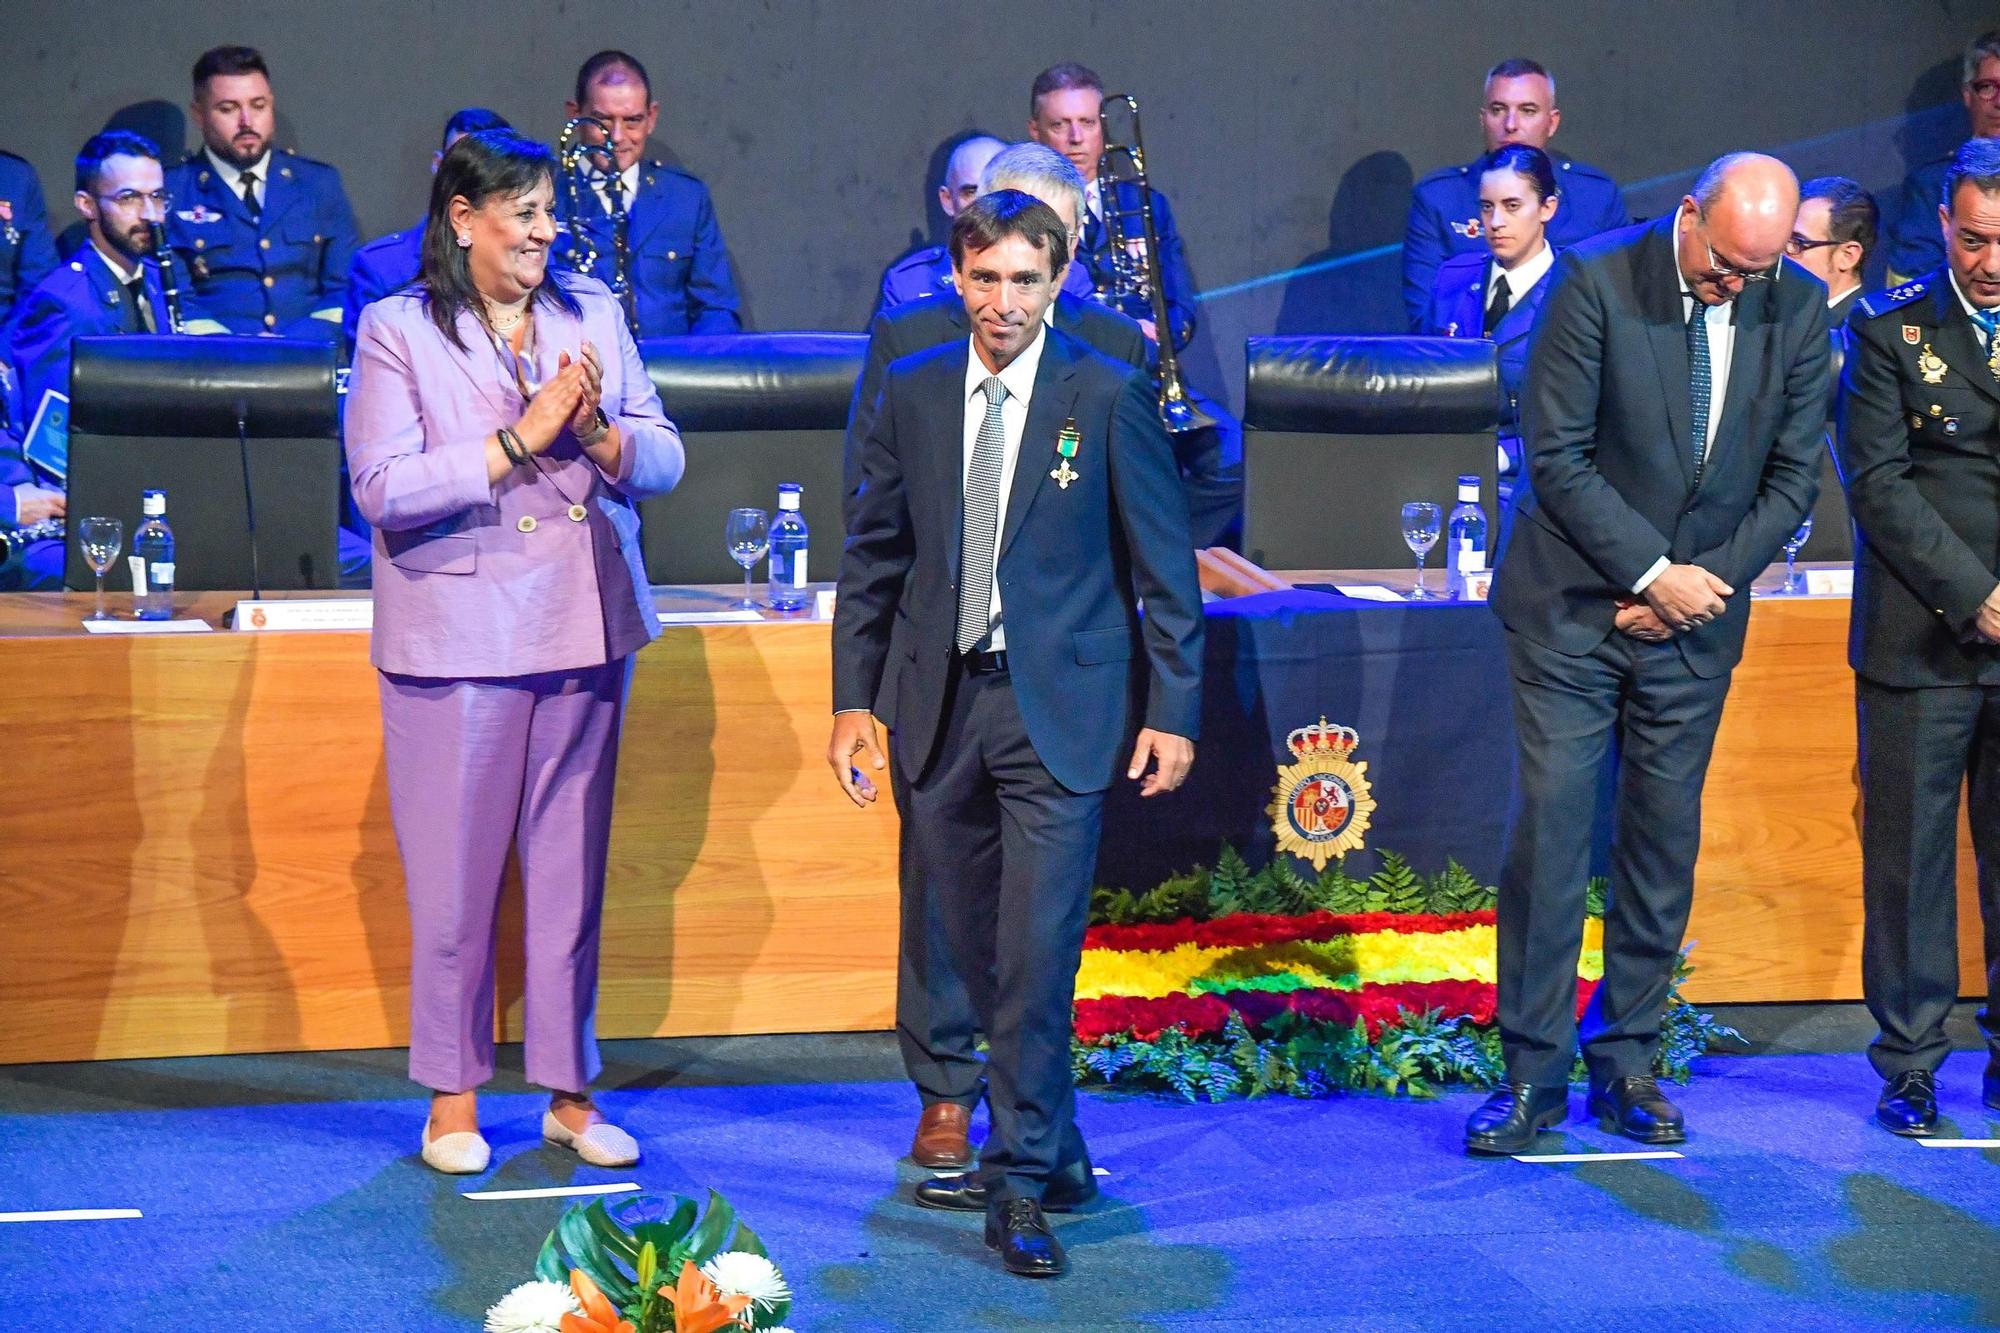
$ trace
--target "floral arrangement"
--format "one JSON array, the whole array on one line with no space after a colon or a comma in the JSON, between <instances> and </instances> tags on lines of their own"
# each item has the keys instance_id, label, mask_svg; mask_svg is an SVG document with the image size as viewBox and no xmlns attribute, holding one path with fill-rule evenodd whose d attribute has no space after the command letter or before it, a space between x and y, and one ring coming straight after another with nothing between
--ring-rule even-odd
<instances>
[{"instance_id":1,"label":"floral arrangement","mask_svg":"<svg viewBox=\"0 0 2000 1333\"><path fill-rule=\"evenodd\" d=\"M790 1333L781 1326L792 1303L790 1288L753 1230L738 1222L732 1206L711 1190L705 1212L690 1199L636 1194L569 1207L544 1243L536 1263L536 1278L515 1288L487 1311L485 1333Z\"/></svg>"},{"instance_id":2,"label":"floral arrangement","mask_svg":"<svg viewBox=\"0 0 2000 1333\"><path fill-rule=\"evenodd\" d=\"M1432 1096L1440 1085L1492 1086L1503 1073L1495 1017L1495 892L1454 862L1427 878L1394 853L1384 853L1377 873L1359 880L1337 860L1316 877L1302 875L1283 857L1257 872L1227 845L1214 866L1179 875L1145 894L1100 889L1095 894L1076 991L1073 1061L1080 1083L1166 1089L1192 1100L1273 1094L1315 1098L1353 1089ZM1737 1034L1679 998L1679 986L1690 970L1683 954L1666 1015L1658 1072L1685 1082L1694 1057ZM1578 976L1578 1014L1586 1007L1602 970L1603 881L1592 881Z\"/></svg>"}]
</instances>

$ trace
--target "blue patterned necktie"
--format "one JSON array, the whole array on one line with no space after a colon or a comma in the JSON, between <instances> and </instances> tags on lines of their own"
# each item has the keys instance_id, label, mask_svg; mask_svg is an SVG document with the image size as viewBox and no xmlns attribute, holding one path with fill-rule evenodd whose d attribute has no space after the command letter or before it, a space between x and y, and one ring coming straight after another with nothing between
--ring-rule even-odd
<instances>
[{"instance_id":1,"label":"blue patterned necktie","mask_svg":"<svg viewBox=\"0 0 2000 1333\"><path fill-rule=\"evenodd\" d=\"M1987 366L1996 379L2000 379L2000 308L1974 311L1974 320L1984 331L1986 336Z\"/></svg>"},{"instance_id":2,"label":"blue patterned necktie","mask_svg":"<svg viewBox=\"0 0 2000 1333\"><path fill-rule=\"evenodd\" d=\"M1712 375L1706 324L1707 307L1695 298L1686 328L1691 372L1691 446L1693 453L1694 487L1699 488L1705 464L1708 422L1711 403Z\"/></svg>"},{"instance_id":3,"label":"blue patterned necktie","mask_svg":"<svg viewBox=\"0 0 2000 1333\"><path fill-rule=\"evenodd\" d=\"M988 376L980 386L987 399L985 417L979 429L965 482L958 609L955 643L960 653L970 652L990 631L1000 491L1005 443L1003 409L1008 390L998 376Z\"/></svg>"}]
</instances>

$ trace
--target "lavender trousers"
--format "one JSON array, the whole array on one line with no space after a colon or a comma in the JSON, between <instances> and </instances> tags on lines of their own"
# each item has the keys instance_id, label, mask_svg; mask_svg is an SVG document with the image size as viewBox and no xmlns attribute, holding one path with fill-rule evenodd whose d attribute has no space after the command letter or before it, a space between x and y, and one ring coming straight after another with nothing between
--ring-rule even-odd
<instances>
[{"instance_id":1,"label":"lavender trousers","mask_svg":"<svg viewBox=\"0 0 2000 1333\"><path fill-rule=\"evenodd\" d=\"M525 932L525 1069L528 1080L556 1091L585 1090L600 1068L594 1033L600 926L620 724L627 684L629 657L600 666L501 679L438 679L379 673L390 806L405 874L412 933L410 1077L437 1092L459 1092L478 1087L494 1075L496 920L507 854L516 848L521 871Z\"/></svg>"}]
</instances>

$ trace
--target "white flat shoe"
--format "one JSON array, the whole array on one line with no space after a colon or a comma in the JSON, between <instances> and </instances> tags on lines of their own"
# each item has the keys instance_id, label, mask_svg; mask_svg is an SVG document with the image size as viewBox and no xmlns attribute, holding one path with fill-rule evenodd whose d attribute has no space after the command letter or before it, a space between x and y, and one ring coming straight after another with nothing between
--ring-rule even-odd
<instances>
[{"instance_id":1,"label":"white flat shoe","mask_svg":"<svg viewBox=\"0 0 2000 1333\"><path fill-rule=\"evenodd\" d=\"M442 1173L460 1175L481 1173L486 1169L490 1160L490 1145L478 1132L463 1131L445 1134L435 1139L430 1138L430 1126L427 1118L422 1134L421 1153L423 1161L432 1168Z\"/></svg>"},{"instance_id":2,"label":"white flat shoe","mask_svg":"<svg viewBox=\"0 0 2000 1333\"><path fill-rule=\"evenodd\" d=\"M570 1130L550 1111L545 1111L542 1126L543 1138L552 1144L573 1149L585 1163L601 1167L624 1167L636 1164L640 1158L640 1151L635 1139L625 1131L607 1122L597 1122L580 1134Z\"/></svg>"}]
</instances>

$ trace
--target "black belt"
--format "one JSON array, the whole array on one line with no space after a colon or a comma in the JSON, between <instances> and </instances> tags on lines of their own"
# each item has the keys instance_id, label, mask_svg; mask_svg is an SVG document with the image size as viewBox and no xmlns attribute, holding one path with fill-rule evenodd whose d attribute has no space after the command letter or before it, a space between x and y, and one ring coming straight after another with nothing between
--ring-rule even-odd
<instances>
[{"instance_id":1,"label":"black belt","mask_svg":"<svg viewBox=\"0 0 2000 1333\"><path fill-rule=\"evenodd\" d=\"M960 660L968 674L977 675L1009 672L1007 651L999 651L971 652L960 654Z\"/></svg>"}]
</instances>

